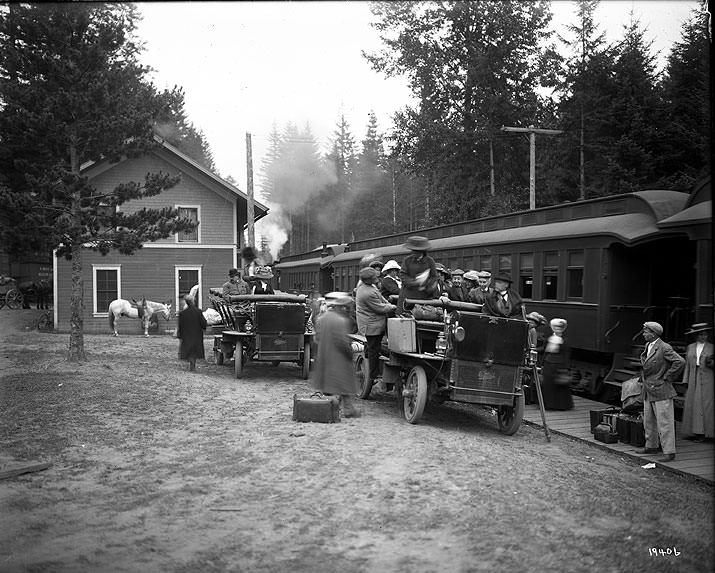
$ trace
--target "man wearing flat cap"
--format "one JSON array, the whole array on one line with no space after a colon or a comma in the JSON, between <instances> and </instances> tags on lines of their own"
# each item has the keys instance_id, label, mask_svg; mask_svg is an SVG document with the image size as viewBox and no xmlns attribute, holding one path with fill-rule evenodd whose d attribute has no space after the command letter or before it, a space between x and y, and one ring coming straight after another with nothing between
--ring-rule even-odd
<instances>
[{"instance_id":1,"label":"man wearing flat cap","mask_svg":"<svg viewBox=\"0 0 715 573\"><path fill-rule=\"evenodd\" d=\"M684 359L669 345L660 339L664 329L658 322L644 322L642 332L646 345L641 357L644 404L644 413L645 447L636 450L637 453L649 454L656 453L660 444L664 456L657 461L668 462L674 460L676 451L674 407L673 399L677 394L672 383L677 381L684 366Z\"/></svg>"},{"instance_id":2,"label":"man wearing flat cap","mask_svg":"<svg viewBox=\"0 0 715 573\"><path fill-rule=\"evenodd\" d=\"M713 355L714 348L713 343L708 341L708 336L712 328L706 323L696 323L684 334L693 336L696 340L688 346L685 357L685 369L683 375L683 383L687 385L687 389L681 429L684 437L699 442L705 439L712 440L715 436L714 372Z\"/></svg>"},{"instance_id":3,"label":"man wearing flat cap","mask_svg":"<svg viewBox=\"0 0 715 573\"><path fill-rule=\"evenodd\" d=\"M475 271L477 287L471 290L469 294L469 301L478 304L485 304L487 296L494 290L490 287L491 281L491 273L488 271Z\"/></svg>"},{"instance_id":4,"label":"man wearing flat cap","mask_svg":"<svg viewBox=\"0 0 715 573\"><path fill-rule=\"evenodd\" d=\"M361 283L356 290L356 314L358 333L366 337L367 343L366 348L369 367L368 383L374 384L379 375L379 365L381 342L386 330L386 322L387 316L395 312L396 306L388 302L373 285L377 281L379 274L377 270L371 267L367 267L360 270L359 275Z\"/></svg>"},{"instance_id":5,"label":"man wearing flat cap","mask_svg":"<svg viewBox=\"0 0 715 573\"><path fill-rule=\"evenodd\" d=\"M405 257L400 272L402 287L398 303L398 314L404 314L406 310L404 300L408 298L426 300L439 296L438 289L438 281L439 277L434 259L426 253L431 247L429 240L425 237L411 235L403 246L413 252Z\"/></svg>"},{"instance_id":6,"label":"man wearing flat cap","mask_svg":"<svg viewBox=\"0 0 715 573\"><path fill-rule=\"evenodd\" d=\"M448 292L449 300L467 302L468 291L463 287L463 281L464 271L458 268L451 271L452 285Z\"/></svg>"},{"instance_id":7,"label":"man wearing flat cap","mask_svg":"<svg viewBox=\"0 0 715 573\"><path fill-rule=\"evenodd\" d=\"M500 273L494 279L494 289L486 295L483 310L485 313L500 317L511 318L523 318L523 311L522 313L523 302L519 294L510 288L512 281L510 277L504 273Z\"/></svg>"}]
</instances>

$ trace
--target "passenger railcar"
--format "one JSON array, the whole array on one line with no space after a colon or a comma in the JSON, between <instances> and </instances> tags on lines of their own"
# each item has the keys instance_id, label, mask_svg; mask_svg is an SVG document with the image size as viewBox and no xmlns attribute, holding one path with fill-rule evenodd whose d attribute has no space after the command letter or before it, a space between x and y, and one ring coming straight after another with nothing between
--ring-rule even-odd
<instances>
[{"instance_id":1,"label":"passenger railcar","mask_svg":"<svg viewBox=\"0 0 715 573\"><path fill-rule=\"evenodd\" d=\"M285 257L276 265L282 290L290 290L292 284L313 285L322 293L332 290L351 291L358 279L358 263L365 254L374 253L400 261L410 252L401 246L409 235L418 234L428 237L432 245L431 255L447 267L509 273L529 312L538 311L548 318L561 317L568 321L567 335L572 346L572 368L574 388L592 396L602 397L636 372L633 357L638 357L642 322L654 319L665 326L664 340L684 345L684 330L695 321L712 322L713 300L711 187L709 179L698 185L691 194L664 190L650 190L557 205L355 242L342 246L342 251L320 249L310 254Z\"/></svg>"}]
</instances>

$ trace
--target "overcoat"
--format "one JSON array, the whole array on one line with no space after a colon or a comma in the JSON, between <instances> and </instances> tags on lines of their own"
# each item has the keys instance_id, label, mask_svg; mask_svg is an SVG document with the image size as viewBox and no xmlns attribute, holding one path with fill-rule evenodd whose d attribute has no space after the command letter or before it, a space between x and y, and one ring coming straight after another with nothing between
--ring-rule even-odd
<instances>
[{"instance_id":1,"label":"overcoat","mask_svg":"<svg viewBox=\"0 0 715 573\"><path fill-rule=\"evenodd\" d=\"M400 272L400 276L402 283L402 289L400 295L401 299L408 298L426 300L434 297L437 292L437 282L439 277L436 268L434 259L428 255L420 257L414 254L410 254L404 258ZM416 277L423 272L429 270L428 278L421 290L416 281Z\"/></svg>"},{"instance_id":2,"label":"overcoat","mask_svg":"<svg viewBox=\"0 0 715 573\"><path fill-rule=\"evenodd\" d=\"M388 314L394 311L396 307L385 300L385 299L373 285L360 284L357 288L356 295L356 316L358 329L358 333L367 336L374 336L383 334L386 329L386 319Z\"/></svg>"},{"instance_id":3,"label":"overcoat","mask_svg":"<svg viewBox=\"0 0 715 573\"><path fill-rule=\"evenodd\" d=\"M653 341L654 346L651 354L647 356L647 345L641 356L643 388L644 397L651 401L660 401L674 398L677 394L672 383L677 380L684 367L684 360L670 345L658 338Z\"/></svg>"},{"instance_id":4,"label":"overcoat","mask_svg":"<svg viewBox=\"0 0 715 573\"><path fill-rule=\"evenodd\" d=\"M207 325L206 320L201 310L192 304L179 313L178 318L177 338L180 338L179 358L184 360L188 359L205 358L205 354L203 342L203 331Z\"/></svg>"},{"instance_id":5,"label":"overcoat","mask_svg":"<svg viewBox=\"0 0 715 573\"><path fill-rule=\"evenodd\" d=\"M319 345L312 384L315 389L325 393L336 395L351 395L356 393L357 389L352 364L352 351L351 342L348 336L350 325L350 319L339 310L331 309L322 316L318 324Z\"/></svg>"},{"instance_id":6,"label":"overcoat","mask_svg":"<svg viewBox=\"0 0 715 573\"><path fill-rule=\"evenodd\" d=\"M714 347L712 343L705 342L701 355L700 366L696 367L697 362L696 351L696 343L690 344L687 348L682 382L688 385L681 428L685 436L693 435L693 412L696 406L702 408L703 416L704 436L710 438L715 437L715 416L714 399L713 353Z\"/></svg>"},{"instance_id":7,"label":"overcoat","mask_svg":"<svg viewBox=\"0 0 715 573\"><path fill-rule=\"evenodd\" d=\"M389 300L389 296L394 295L399 296L400 290L400 284L392 277L388 275L382 278L381 285L381 293L385 299Z\"/></svg>"},{"instance_id":8,"label":"overcoat","mask_svg":"<svg viewBox=\"0 0 715 573\"><path fill-rule=\"evenodd\" d=\"M499 293L494 289L486 295L484 305L483 312L495 316L510 318L518 318L523 317L522 308L523 303L522 299L518 293L511 289L506 290L509 306L505 306Z\"/></svg>"}]
</instances>

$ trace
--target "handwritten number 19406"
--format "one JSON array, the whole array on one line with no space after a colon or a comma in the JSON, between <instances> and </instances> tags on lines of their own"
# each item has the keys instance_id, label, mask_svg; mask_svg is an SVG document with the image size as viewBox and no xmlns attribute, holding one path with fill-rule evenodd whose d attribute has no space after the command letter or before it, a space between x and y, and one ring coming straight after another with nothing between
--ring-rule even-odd
<instances>
[{"instance_id":1,"label":"handwritten number 19406","mask_svg":"<svg viewBox=\"0 0 715 573\"><path fill-rule=\"evenodd\" d=\"M663 548L649 547L648 552L649 550L649 556L663 556L670 555L679 556L681 552L680 552L674 547Z\"/></svg>"}]
</instances>

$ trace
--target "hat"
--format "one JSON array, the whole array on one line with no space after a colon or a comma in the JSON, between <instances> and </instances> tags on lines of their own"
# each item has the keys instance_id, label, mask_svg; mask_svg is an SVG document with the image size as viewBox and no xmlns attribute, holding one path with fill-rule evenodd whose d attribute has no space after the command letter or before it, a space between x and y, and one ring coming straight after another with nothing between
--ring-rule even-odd
<instances>
[{"instance_id":1,"label":"hat","mask_svg":"<svg viewBox=\"0 0 715 573\"><path fill-rule=\"evenodd\" d=\"M359 272L359 278L366 284L372 284L378 278L379 274L377 270L371 267L364 267Z\"/></svg>"},{"instance_id":2,"label":"hat","mask_svg":"<svg viewBox=\"0 0 715 573\"><path fill-rule=\"evenodd\" d=\"M694 334L695 333L703 332L713 329L706 323L696 323L691 326L690 329L685 332L686 335Z\"/></svg>"},{"instance_id":3,"label":"hat","mask_svg":"<svg viewBox=\"0 0 715 573\"><path fill-rule=\"evenodd\" d=\"M359 263L359 268L362 268L370 266L377 262L382 263L382 256L374 253L369 253L371 254L364 255L361 259Z\"/></svg>"},{"instance_id":4,"label":"hat","mask_svg":"<svg viewBox=\"0 0 715 573\"><path fill-rule=\"evenodd\" d=\"M490 272L485 270L481 270L476 272L479 278L491 278L491 276L492 276Z\"/></svg>"},{"instance_id":5,"label":"hat","mask_svg":"<svg viewBox=\"0 0 715 573\"><path fill-rule=\"evenodd\" d=\"M436 264L435 262L435 268L438 272L445 273L446 273L446 270L443 264L437 262Z\"/></svg>"},{"instance_id":6,"label":"hat","mask_svg":"<svg viewBox=\"0 0 715 573\"><path fill-rule=\"evenodd\" d=\"M238 276L239 276L239 272L238 269L234 268L230 268L228 272L229 277Z\"/></svg>"},{"instance_id":7,"label":"hat","mask_svg":"<svg viewBox=\"0 0 715 573\"><path fill-rule=\"evenodd\" d=\"M384 267L384 263L378 260L375 260L369 264L369 267L374 268L379 271Z\"/></svg>"},{"instance_id":8,"label":"hat","mask_svg":"<svg viewBox=\"0 0 715 573\"><path fill-rule=\"evenodd\" d=\"M494 281L501 281L509 283L513 282L510 276L505 273L498 273L496 277L492 277L493 282ZM484 278L486 277L481 277Z\"/></svg>"},{"instance_id":9,"label":"hat","mask_svg":"<svg viewBox=\"0 0 715 573\"><path fill-rule=\"evenodd\" d=\"M462 276L466 273L461 269L458 268L453 270L452 269L451 274L453 276Z\"/></svg>"},{"instance_id":10,"label":"hat","mask_svg":"<svg viewBox=\"0 0 715 573\"><path fill-rule=\"evenodd\" d=\"M352 297L348 293L344 292L335 291L326 294L324 298L327 305L332 306L346 306L352 303L353 301Z\"/></svg>"},{"instance_id":11,"label":"hat","mask_svg":"<svg viewBox=\"0 0 715 573\"><path fill-rule=\"evenodd\" d=\"M382 268L382 272L384 273L390 270L395 269L399 270L402 267L393 259L387 262Z\"/></svg>"},{"instance_id":12,"label":"hat","mask_svg":"<svg viewBox=\"0 0 715 573\"><path fill-rule=\"evenodd\" d=\"M559 318L552 318L549 324L553 330L556 326L564 330L567 326L567 322L565 319Z\"/></svg>"},{"instance_id":13,"label":"hat","mask_svg":"<svg viewBox=\"0 0 715 573\"><path fill-rule=\"evenodd\" d=\"M472 270L468 270L470 271L465 272L463 278L466 280L474 281L475 282L477 281L479 277L477 272Z\"/></svg>"},{"instance_id":14,"label":"hat","mask_svg":"<svg viewBox=\"0 0 715 573\"><path fill-rule=\"evenodd\" d=\"M269 266L265 265L261 265L256 267L254 274L255 278L262 280L270 280L274 276Z\"/></svg>"},{"instance_id":15,"label":"hat","mask_svg":"<svg viewBox=\"0 0 715 573\"><path fill-rule=\"evenodd\" d=\"M426 251L431 248L431 244L426 237L418 236L410 236L407 240L403 245L407 249L415 251Z\"/></svg>"},{"instance_id":16,"label":"hat","mask_svg":"<svg viewBox=\"0 0 715 573\"><path fill-rule=\"evenodd\" d=\"M663 328L659 323L651 321L650 321L643 323L643 328L651 331L656 334L656 335L661 336L663 332Z\"/></svg>"},{"instance_id":17,"label":"hat","mask_svg":"<svg viewBox=\"0 0 715 573\"><path fill-rule=\"evenodd\" d=\"M542 324L544 325L547 324L547 320L544 316L537 312L531 312L526 315L527 320L531 320L534 321L537 325Z\"/></svg>"}]
</instances>

